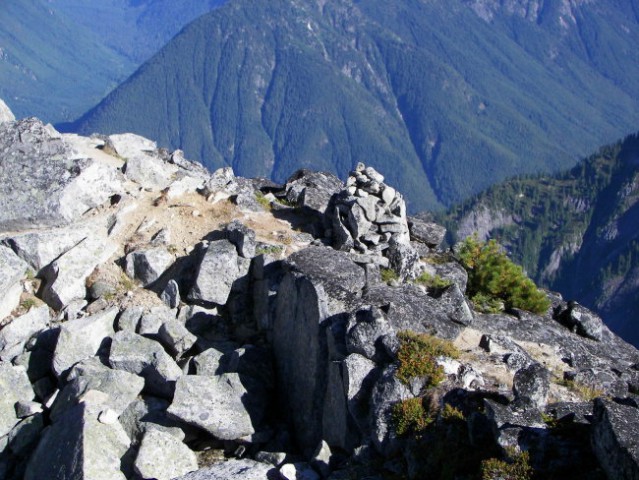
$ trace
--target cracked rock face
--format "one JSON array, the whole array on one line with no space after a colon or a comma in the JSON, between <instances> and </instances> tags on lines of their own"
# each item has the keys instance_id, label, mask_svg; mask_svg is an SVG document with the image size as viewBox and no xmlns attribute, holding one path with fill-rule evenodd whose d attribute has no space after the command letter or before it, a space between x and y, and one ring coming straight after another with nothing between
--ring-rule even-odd
<instances>
[{"instance_id":1,"label":"cracked rock face","mask_svg":"<svg viewBox=\"0 0 639 480\"><path fill-rule=\"evenodd\" d=\"M115 168L86 158L77 158L72 148L54 128L33 118L19 121L0 124L0 212L0 232L25 228L59 226L67 224L88 210L102 204L114 195L122 193L122 177ZM19 171L20 175L12 174Z\"/></svg>"}]
</instances>

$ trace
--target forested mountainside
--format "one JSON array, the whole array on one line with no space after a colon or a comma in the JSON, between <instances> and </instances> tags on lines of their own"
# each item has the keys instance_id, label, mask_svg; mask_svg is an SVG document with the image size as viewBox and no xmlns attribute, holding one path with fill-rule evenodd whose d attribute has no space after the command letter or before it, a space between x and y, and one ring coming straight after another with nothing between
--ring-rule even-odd
<instances>
[{"instance_id":1,"label":"forested mountainside","mask_svg":"<svg viewBox=\"0 0 639 480\"><path fill-rule=\"evenodd\" d=\"M76 118L100 101L114 88L132 74L139 65L155 53L187 24L198 16L221 4L224 0L184 0L177 2L161 0L4 0L0 3L0 93L18 117L37 116L51 122L69 121Z\"/></svg>"},{"instance_id":2,"label":"forested mountainside","mask_svg":"<svg viewBox=\"0 0 639 480\"><path fill-rule=\"evenodd\" d=\"M55 11L50 3L43 0L3 0L0 6L0 94L7 102L18 117L39 116L49 121L60 121L74 118L91 105L99 101L134 69L135 65L104 45L96 35Z\"/></svg>"},{"instance_id":3,"label":"forested mountainside","mask_svg":"<svg viewBox=\"0 0 639 480\"><path fill-rule=\"evenodd\" d=\"M494 186L475 198L452 210L444 222L456 231L456 238L463 238L475 232L481 237L491 236L499 239L517 261L522 264L530 275L540 283L597 310L611 328L627 340L639 345L639 333L636 317L639 306L639 182L639 135L635 134L615 144L601 148L599 152L584 160L571 170L554 176L547 175L516 179Z\"/></svg>"},{"instance_id":4,"label":"forested mountainside","mask_svg":"<svg viewBox=\"0 0 639 480\"><path fill-rule=\"evenodd\" d=\"M512 175L568 168L596 147L633 131L639 121L639 31L636 0L571 2L563 1L384 1L234 0L193 22L106 99L73 124L61 128L82 133L133 131L156 140L162 145L181 149L210 168L231 165L238 174L283 180L296 168L307 166L344 175L361 159L388 173L389 180L406 193L411 211L446 207Z\"/></svg>"}]
</instances>

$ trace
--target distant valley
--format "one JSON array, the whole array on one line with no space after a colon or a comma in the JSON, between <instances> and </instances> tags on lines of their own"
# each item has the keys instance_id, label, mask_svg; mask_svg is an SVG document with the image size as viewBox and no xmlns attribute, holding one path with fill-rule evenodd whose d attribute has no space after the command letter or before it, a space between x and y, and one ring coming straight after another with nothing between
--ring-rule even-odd
<instances>
[{"instance_id":1,"label":"distant valley","mask_svg":"<svg viewBox=\"0 0 639 480\"><path fill-rule=\"evenodd\" d=\"M599 146L634 131L639 123L639 32L636 1L462 1L345 1L277 0L270 2L235 0L193 22L94 109L62 129L83 133L132 131L156 140L163 146L178 148L211 168L229 165L240 175L270 177L281 182L300 166L331 171L343 176L360 160L386 173L389 182L406 193L411 211L442 209L467 198L498 181L520 174L564 170Z\"/></svg>"},{"instance_id":2,"label":"distant valley","mask_svg":"<svg viewBox=\"0 0 639 480\"><path fill-rule=\"evenodd\" d=\"M198 16L221 4L224 0L194 0L175 2L164 0L4 0L0 6L0 97L6 100L18 117L37 116L53 123L75 119L98 102L168 41L185 25Z\"/></svg>"},{"instance_id":3,"label":"distant valley","mask_svg":"<svg viewBox=\"0 0 639 480\"><path fill-rule=\"evenodd\" d=\"M553 176L544 176L516 179L494 186L474 199L456 208L446 217L440 218L456 234L455 239L462 239L476 231L481 238L492 237L498 239L537 282L598 311L611 329L630 342L639 345L639 332L636 315L639 310L639 160L639 133L610 146L604 147L569 171Z\"/></svg>"}]
</instances>

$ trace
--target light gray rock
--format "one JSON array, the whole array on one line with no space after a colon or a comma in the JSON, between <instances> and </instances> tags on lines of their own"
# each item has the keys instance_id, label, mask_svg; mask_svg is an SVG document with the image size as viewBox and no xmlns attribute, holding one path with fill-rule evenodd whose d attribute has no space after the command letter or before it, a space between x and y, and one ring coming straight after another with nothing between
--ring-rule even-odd
<instances>
[{"instance_id":1,"label":"light gray rock","mask_svg":"<svg viewBox=\"0 0 639 480\"><path fill-rule=\"evenodd\" d=\"M116 145L116 150L120 156L126 159L126 163L123 170L127 178L137 183L149 191L159 191L168 187L172 182L172 177L178 170L177 166L166 163L156 156L141 150L136 151L134 146L130 145L125 149L126 155L123 155Z\"/></svg>"},{"instance_id":2,"label":"light gray rock","mask_svg":"<svg viewBox=\"0 0 639 480\"><path fill-rule=\"evenodd\" d=\"M314 172L304 169L294 172L287 181L286 185L287 199L297 206L302 208L319 216L323 216L327 212L333 196L344 188L343 183L335 175L324 172Z\"/></svg>"},{"instance_id":3,"label":"light gray rock","mask_svg":"<svg viewBox=\"0 0 639 480\"><path fill-rule=\"evenodd\" d=\"M168 199L176 198L189 193L194 193L202 189L208 177L208 175L201 174L199 175L194 172L186 172L182 170L176 172L170 184L165 191Z\"/></svg>"},{"instance_id":4,"label":"light gray rock","mask_svg":"<svg viewBox=\"0 0 639 480\"><path fill-rule=\"evenodd\" d=\"M21 353L27 341L36 333L48 327L50 320L49 309L45 306L41 306L32 308L25 314L15 318L0 330L0 360L5 361L10 360Z\"/></svg>"},{"instance_id":5,"label":"light gray rock","mask_svg":"<svg viewBox=\"0 0 639 480\"><path fill-rule=\"evenodd\" d=\"M203 186L202 194L208 199L218 193L226 193L226 198L237 191L238 187L236 178L231 167L225 167L219 169L212 173L210 177Z\"/></svg>"},{"instance_id":6,"label":"light gray rock","mask_svg":"<svg viewBox=\"0 0 639 480\"><path fill-rule=\"evenodd\" d=\"M171 242L171 233L169 228L162 228L155 234L152 236L150 244L153 246L168 246Z\"/></svg>"},{"instance_id":7,"label":"light gray rock","mask_svg":"<svg viewBox=\"0 0 639 480\"><path fill-rule=\"evenodd\" d=\"M247 258L252 258L255 256L256 246L257 245L255 232L247 227L237 220L234 220L224 228L224 232L226 239L236 246L238 254L242 257Z\"/></svg>"},{"instance_id":8,"label":"light gray rock","mask_svg":"<svg viewBox=\"0 0 639 480\"><path fill-rule=\"evenodd\" d=\"M218 439L225 440L236 440L255 433L250 417L243 402L247 392L237 374L225 374L213 376L202 376L190 375L184 376L177 380L174 399L168 410L170 415L188 424L202 428Z\"/></svg>"},{"instance_id":9,"label":"light gray rock","mask_svg":"<svg viewBox=\"0 0 639 480\"><path fill-rule=\"evenodd\" d=\"M368 400L373 386L379 373L375 363L367 358L358 354L354 353L347 356L343 363L343 384L349 412L357 424L362 433L367 433L369 429L368 420Z\"/></svg>"},{"instance_id":10,"label":"light gray rock","mask_svg":"<svg viewBox=\"0 0 639 480\"><path fill-rule=\"evenodd\" d=\"M24 480L61 479L104 480L126 480L126 476L121 470L124 457L130 445L130 440L119 423L105 424L98 421L102 408L82 402L69 410L45 432L29 461Z\"/></svg>"},{"instance_id":11,"label":"light gray rock","mask_svg":"<svg viewBox=\"0 0 639 480\"><path fill-rule=\"evenodd\" d=\"M42 270L45 283L41 298L56 310L61 310L73 300L85 298L87 294L86 287L86 279L94 270L96 266L106 261L116 251L116 245L109 240L99 232L83 240L52 263Z\"/></svg>"},{"instance_id":12,"label":"light gray rock","mask_svg":"<svg viewBox=\"0 0 639 480\"><path fill-rule=\"evenodd\" d=\"M263 480L271 478L277 478L272 475L277 475L277 471L270 465L247 459L238 460L234 459L228 461L222 462L175 479L176 480Z\"/></svg>"},{"instance_id":13,"label":"light gray rock","mask_svg":"<svg viewBox=\"0 0 639 480\"><path fill-rule=\"evenodd\" d=\"M168 349L170 353L176 357L179 357L193 346L197 340L197 337L190 332L182 323L177 320L170 320L164 323L163 323L158 332L160 340Z\"/></svg>"},{"instance_id":14,"label":"light gray rock","mask_svg":"<svg viewBox=\"0 0 639 480\"><path fill-rule=\"evenodd\" d=\"M370 166L369 166L365 168L363 173L372 181L382 184L384 181L384 176L380 174L377 170Z\"/></svg>"},{"instance_id":15,"label":"light gray rock","mask_svg":"<svg viewBox=\"0 0 639 480\"><path fill-rule=\"evenodd\" d=\"M609 479L639 479L639 445L637 441L637 429L639 425L639 410L633 407L617 404L600 398L595 400L592 441L594 451L600 464Z\"/></svg>"},{"instance_id":16,"label":"light gray rock","mask_svg":"<svg viewBox=\"0 0 639 480\"><path fill-rule=\"evenodd\" d=\"M360 205L356 203L350 207L347 213L346 224L351 234L354 239L359 239L369 233L372 226L372 222L368 220L364 210Z\"/></svg>"},{"instance_id":17,"label":"light gray rock","mask_svg":"<svg viewBox=\"0 0 639 480\"><path fill-rule=\"evenodd\" d=\"M359 310L356 315L352 315L349 321L346 337L346 345L348 353L356 353L375 361L382 360L385 353L380 342L380 337L388 335L395 335L395 331L385 318L381 309L374 307Z\"/></svg>"},{"instance_id":18,"label":"light gray rock","mask_svg":"<svg viewBox=\"0 0 639 480\"><path fill-rule=\"evenodd\" d=\"M126 256L125 265L125 271L130 278L140 281L144 287L148 286L157 280L171 265L174 261L173 255L164 247L156 247L151 249L139 250L130 253Z\"/></svg>"},{"instance_id":19,"label":"light gray rock","mask_svg":"<svg viewBox=\"0 0 639 480\"><path fill-rule=\"evenodd\" d=\"M264 211L264 206L256 199L257 192L253 186L245 183L246 180L241 178L237 179L244 182L240 183L237 194L233 197L233 201L242 212L247 213L259 213Z\"/></svg>"},{"instance_id":20,"label":"light gray rock","mask_svg":"<svg viewBox=\"0 0 639 480\"><path fill-rule=\"evenodd\" d=\"M389 243L389 247L386 254L389 260L389 265L398 275L401 281L405 281L409 279L413 279L417 277L419 273L419 265L420 257L416 250L408 243L402 243L394 238L393 237Z\"/></svg>"},{"instance_id":21,"label":"light gray rock","mask_svg":"<svg viewBox=\"0 0 639 480\"><path fill-rule=\"evenodd\" d=\"M116 307L92 316L66 322L61 326L53 357L52 368L56 376L60 377L75 364L80 361L96 355L100 349L115 333L113 326L118 311Z\"/></svg>"},{"instance_id":22,"label":"light gray rock","mask_svg":"<svg viewBox=\"0 0 639 480\"><path fill-rule=\"evenodd\" d=\"M322 477L327 478L331 471L330 462L332 455L331 449L329 445L323 440L318 446L312 456L311 463L314 469L320 473Z\"/></svg>"},{"instance_id":23,"label":"light gray rock","mask_svg":"<svg viewBox=\"0 0 639 480\"><path fill-rule=\"evenodd\" d=\"M464 268L457 262L449 262L441 264L434 264L435 274L443 279L456 284L462 293L466 292L468 278L468 274Z\"/></svg>"},{"instance_id":24,"label":"light gray rock","mask_svg":"<svg viewBox=\"0 0 639 480\"><path fill-rule=\"evenodd\" d=\"M109 356L109 363L112 368L142 376L145 380L145 391L166 398L171 398L175 389L175 383L182 375L182 371L172 358L167 354L159 343L131 332L121 331L115 334Z\"/></svg>"},{"instance_id":25,"label":"light gray rock","mask_svg":"<svg viewBox=\"0 0 639 480\"><path fill-rule=\"evenodd\" d=\"M26 401L22 400L15 403L16 416L21 419L23 419L37 414L43 412L42 404L32 401Z\"/></svg>"},{"instance_id":26,"label":"light gray rock","mask_svg":"<svg viewBox=\"0 0 639 480\"><path fill-rule=\"evenodd\" d=\"M486 415L492 428L493 437L497 444L503 448L519 448L519 442L521 437L526 430L547 428L539 410L535 408L513 408L513 406L507 406L485 398L484 403Z\"/></svg>"},{"instance_id":27,"label":"light gray rock","mask_svg":"<svg viewBox=\"0 0 639 480\"><path fill-rule=\"evenodd\" d=\"M167 284L161 294L161 299L169 308L173 309L178 307L181 300L179 291L179 287L177 283L173 278Z\"/></svg>"},{"instance_id":28,"label":"light gray rock","mask_svg":"<svg viewBox=\"0 0 639 480\"><path fill-rule=\"evenodd\" d=\"M137 332L142 335L157 335L163 324L167 322L175 319L175 312L167 307L166 305L158 305L160 306L151 307L149 311L144 313L139 320Z\"/></svg>"},{"instance_id":29,"label":"light gray rock","mask_svg":"<svg viewBox=\"0 0 639 480\"><path fill-rule=\"evenodd\" d=\"M10 249L4 246L0 246L0 320L10 315L13 310L18 306L22 290L22 286L20 282L23 278L29 266L22 260Z\"/></svg>"},{"instance_id":30,"label":"light gray rock","mask_svg":"<svg viewBox=\"0 0 639 480\"><path fill-rule=\"evenodd\" d=\"M357 198L356 202L358 206L362 208L366 218L368 221L373 222L377 219L377 212L381 207L377 206L379 201L376 197L372 196L368 196L363 198Z\"/></svg>"},{"instance_id":31,"label":"light gray rock","mask_svg":"<svg viewBox=\"0 0 639 480\"><path fill-rule=\"evenodd\" d=\"M16 120L14 115L10 108L7 105L1 98L0 101L0 124L7 122L11 122Z\"/></svg>"},{"instance_id":32,"label":"light gray rock","mask_svg":"<svg viewBox=\"0 0 639 480\"><path fill-rule=\"evenodd\" d=\"M20 121L0 124L0 157L3 161L0 165L0 232L21 230L35 227L61 226L79 218L83 213L106 202L114 195L123 193L122 177L115 167L85 158L80 158L52 126L44 124L38 120L31 118Z\"/></svg>"},{"instance_id":33,"label":"light gray rock","mask_svg":"<svg viewBox=\"0 0 639 480\"><path fill-rule=\"evenodd\" d=\"M568 327L574 330L577 334L594 340L601 341L603 337L603 320L593 312L575 302L569 302L568 308L561 314L560 321Z\"/></svg>"},{"instance_id":34,"label":"light gray rock","mask_svg":"<svg viewBox=\"0 0 639 480\"><path fill-rule=\"evenodd\" d=\"M227 240L218 240L210 243L199 266L194 286L189 294L190 300L221 305L226 304L236 282L249 274L250 260L239 256L235 246Z\"/></svg>"},{"instance_id":35,"label":"light gray rock","mask_svg":"<svg viewBox=\"0 0 639 480\"><path fill-rule=\"evenodd\" d=\"M413 217L408 218L408 223L411 239L425 244L431 248L435 248L440 245L443 241L447 230L444 227L431 222L427 222Z\"/></svg>"},{"instance_id":36,"label":"light gray rock","mask_svg":"<svg viewBox=\"0 0 639 480\"><path fill-rule=\"evenodd\" d=\"M89 288L89 298L94 301L99 300L103 300L110 297L114 296L117 292L117 287L114 283L98 280L93 283Z\"/></svg>"},{"instance_id":37,"label":"light gray rock","mask_svg":"<svg viewBox=\"0 0 639 480\"><path fill-rule=\"evenodd\" d=\"M19 457L23 457L29 455L36 447L45 426L42 413L37 413L24 419L13 428L9 434L8 439L8 446L12 453Z\"/></svg>"},{"instance_id":38,"label":"light gray rock","mask_svg":"<svg viewBox=\"0 0 639 480\"><path fill-rule=\"evenodd\" d=\"M432 297L422 291L418 286L408 284L397 287L390 287L386 285L372 286L363 294L363 299L366 304L384 308L384 316L396 332L404 330L409 330L419 333L430 333L449 340L454 340L463 328L461 324L452 320L450 316L453 312L448 304ZM427 316L423 312L428 312Z\"/></svg>"},{"instance_id":39,"label":"light gray rock","mask_svg":"<svg viewBox=\"0 0 639 480\"><path fill-rule=\"evenodd\" d=\"M166 412L170 404L168 400L150 396L146 396L132 402L120 416L119 421L134 445L139 445L144 435L147 430L157 430L172 435L181 442L185 440L186 436L184 431L178 427L176 422L168 418Z\"/></svg>"},{"instance_id":40,"label":"light gray rock","mask_svg":"<svg viewBox=\"0 0 639 480\"><path fill-rule=\"evenodd\" d=\"M129 133L122 134L116 134L108 136L108 140L119 156L126 158L133 157L142 153L151 154L157 151L157 146L156 142L135 134Z\"/></svg>"},{"instance_id":41,"label":"light gray rock","mask_svg":"<svg viewBox=\"0 0 639 480\"><path fill-rule=\"evenodd\" d=\"M307 463L303 462L297 463L287 463L280 468L280 475L283 480L320 480L321 478L319 474Z\"/></svg>"},{"instance_id":42,"label":"light gray rock","mask_svg":"<svg viewBox=\"0 0 639 480\"><path fill-rule=\"evenodd\" d=\"M460 290L457 284L452 284L443 291L439 298L440 303L445 304L445 308L449 313L449 317L451 320L463 325L468 326L472 323L474 316L463 294Z\"/></svg>"},{"instance_id":43,"label":"light gray rock","mask_svg":"<svg viewBox=\"0 0 639 480\"><path fill-rule=\"evenodd\" d=\"M283 452L273 452L261 451L254 454L254 459L259 462L266 464L269 464L275 467L279 467L284 464L286 460L287 454Z\"/></svg>"},{"instance_id":44,"label":"light gray rock","mask_svg":"<svg viewBox=\"0 0 639 480\"><path fill-rule=\"evenodd\" d=\"M526 405L529 405L540 410L544 409L546 405L550 388L550 372L539 363L534 363L522 368L515 373L513 380L513 392L517 401Z\"/></svg>"},{"instance_id":45,"label":"light gray rock","mask_svg":"<svg viewBox=\"0 0 639 480\"><path fill-rule=\"evenodd\" d=\"M136 332L141 318L144 312L144 308L140 306L132 306L127 308L118 316L116 323L116 330L119 331L124 330L132 332Z\"/></svg>"},{"instance_id":46,"label":"light gray rock","mask_svg":"<svg viewBox=\"0 0 639 480\"><path fill-rule=\"evenodd\" d=\"M381 375L373 387L370 399L370 411L369 415L370 429L373 444L379 453L386 456L390 456L398 452L401 445L396 434L392 417L392 410L393 406L396 402L406 400L413 397L408 387L399 380L396 376L396 366L392 365L385 368Z\"/></svg>"},{"instance_id":47,"label":"light gray rock","mask_svg":"<svg viewBox=\"0 0 639 480\"><path fill-rule=\"evenodd\" d=\"M144 378L124 371L105 368L101 371L85 371L83 375L78 375L64 387L58 395L51 411L51 418L55 421L74 405L90 390L102 392L108 396L103 404L107 408L119 415L137 398L144 386Z\"/></svg>"},{"instance_id":48,"label":"light gray rock","mask_svg":"<svg viewBox=\"0 0 639 480\"><path fill-rule=\"evenodd\" d=\"M193 358L192 362L195 367L195 372L201 376L213 376L218 374L225 373L222 364L222 360L225 355L224 353L214 348L209 348Z\"/></svg>"},{"instance_id":49,"label":"light gray rock","mask_svg":"<svg viewBox=\"0 0 639 480\"><path fill-rule=\"evenodd\" d=\"M144 434L134 465L135 472L143 479L168 480L181 476L196 470L198 467L196 455L182 442L170 434L156 430L150 429Z\"/></svg>"},{"instance_id":50,"label":"light gray rock","mask_svg":"<svg viewBox=\"0 0 639 480\"><path fill-rule=\"evenodd\" d=\"M38 272L47 265L85 239L90 233L89 229L76 225L72 227L64 227L56 229L48 229L43 231L27 232L11 235L0 242L1 243L8 246L21 258L30 265L34 272Z\"/></svg>"},{"instance_id":51,"label":"light gray rock","mask_svg":"<svg viewBox=\"0 0 639 480\"><path fill-rule=\"evenodd\" d=\"M28 378L25 368L21 366L16 367L0 361L0 392L3 392L0 396L0 439L8 434L19 421L16 414L15 405L17 401L30 401L34 398L34 393Z\"/></svg>"}]
</instances>

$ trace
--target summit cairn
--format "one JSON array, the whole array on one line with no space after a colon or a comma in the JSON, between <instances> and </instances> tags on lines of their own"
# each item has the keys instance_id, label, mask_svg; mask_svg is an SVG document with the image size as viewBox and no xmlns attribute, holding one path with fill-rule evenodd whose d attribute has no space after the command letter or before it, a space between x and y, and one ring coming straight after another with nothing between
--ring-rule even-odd
<instances>
[{"instance_id":1,"label":"summit cairn","mask_svg":"<svg viewBox=\"0 0 639 480\"><path fill-rule=\"evenodd\" d=\"M391 240L401 244L408 245L410 240L405 201L400 193L384 183L384 177L372 167L367 167L360 162L350 174L346 183L346 189L339 194L335 202L335 208L333 218L333 239L335 248L346 251L354 250L359 253L381 253L389 248Z\"/></svg>"},{"instance_id":2,"label":"summit cairn","mask_svg":"<svg viewBox=\"0 0 639 480\"><path fill-rule=\"evenodd\" d=\"M359 163L350 174L346 183L346 188L337 195L332 217L332 236L334 248L356 254L358 263L372 263L384 267L390 267L395 270L401 280L414 279L420 274L419 255L414 247L412 247L406 205L402 195L390 186L384 183L384 177L372 167Z\"/></svg>"}]
</instances>

